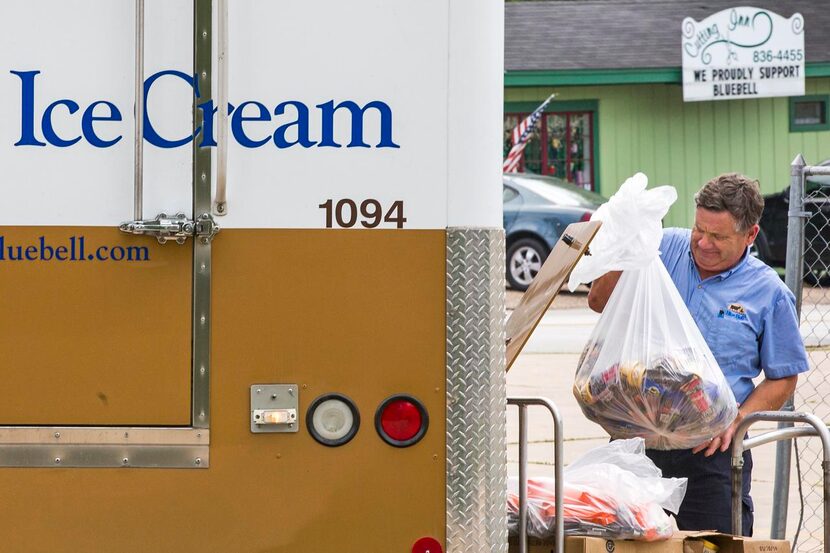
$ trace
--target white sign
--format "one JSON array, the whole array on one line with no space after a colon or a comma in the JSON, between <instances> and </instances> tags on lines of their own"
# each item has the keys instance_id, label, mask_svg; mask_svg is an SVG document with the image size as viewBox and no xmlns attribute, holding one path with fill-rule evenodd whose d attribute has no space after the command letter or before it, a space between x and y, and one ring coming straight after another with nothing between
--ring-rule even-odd
<instances>
[{"instance_id":1,"label":"white sign","mask_svg":"<svg viewBox=\"0 0 830 553\"><path fill-rule=\"evenodd\" d=\"M684 101L703 101L803 95L805 90L804 20L800 13L795 13L788 19L767 10L751 7L734 7L714 14L699 22L687 17L683 22L682 57Z\"/></svg>"}]
</instances>

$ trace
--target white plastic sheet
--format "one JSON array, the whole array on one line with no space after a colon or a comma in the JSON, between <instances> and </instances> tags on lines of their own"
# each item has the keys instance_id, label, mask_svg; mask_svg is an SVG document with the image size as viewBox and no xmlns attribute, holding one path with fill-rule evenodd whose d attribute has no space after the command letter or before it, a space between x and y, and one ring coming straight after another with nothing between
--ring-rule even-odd
<instances>
[{"instance_id":1,"label":"white plastic sheet","mask_svg":"<svg viewBox=\"0 0 830 553\"><path fill-rule=\"evenodd\" d=\"M687 483L686 478L663 478L660 469L644 454L645 444L641 438L626 440L618 440L591 450L565 468L563 505L565 533L569 535L591 535L614 539L636 539L650 541L666 539L672 535L673 525L664 510L677 513L685 494ZM554 479L539 477L528 480L528 535L545 540L552 538L555 531L555 510ZM511 533L518 533L518 481L512 477L509 482L508 501L508 522Z\"/></svg>"}]
</instances>

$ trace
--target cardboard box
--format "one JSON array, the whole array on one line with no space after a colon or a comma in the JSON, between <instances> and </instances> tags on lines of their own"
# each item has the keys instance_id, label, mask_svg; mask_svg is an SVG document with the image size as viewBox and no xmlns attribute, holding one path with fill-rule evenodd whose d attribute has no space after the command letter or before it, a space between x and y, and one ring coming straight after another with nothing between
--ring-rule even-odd
<instances>
[{"instance_id":1,"label":"cardboard box","mask_svg":"<svg viewBox=\"0 0 830 553\"><path fill-rule=\"evenodd\" d=\"M565 553L704 553L704 539L718 546L718 553L790 553L790 543L786 540L773 540L737 537L713 532L677 532L668 541L648 542L629 540L608 540L603 538L566 536ZM555 553L553 543L530 539L529 553ZM518 541L511 537L510 542L509 553L519 553Z\"/></svg>"}]
</instances>

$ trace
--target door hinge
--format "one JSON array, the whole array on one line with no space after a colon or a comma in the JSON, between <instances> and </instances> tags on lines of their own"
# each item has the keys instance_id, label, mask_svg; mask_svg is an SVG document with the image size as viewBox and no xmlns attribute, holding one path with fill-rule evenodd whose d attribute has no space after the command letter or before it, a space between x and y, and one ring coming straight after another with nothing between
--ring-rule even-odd
<instances>
[{"instance_id":1,"label":"door hinge","mask_svg":"<svg viewBox=\"0 0 830 553\"><path fill-rule=\"evenodd\" d=\"M139 220L124 222L119 227L120 231L132 234L153 236L162 244L172 240L183 245L189 236L195 236L204 244L209 244L220 229L210 213L202 213L195 221L187 219L184 213L178 213L172 216L162 213L153 220Z\"/></svg>"}]
</instances>

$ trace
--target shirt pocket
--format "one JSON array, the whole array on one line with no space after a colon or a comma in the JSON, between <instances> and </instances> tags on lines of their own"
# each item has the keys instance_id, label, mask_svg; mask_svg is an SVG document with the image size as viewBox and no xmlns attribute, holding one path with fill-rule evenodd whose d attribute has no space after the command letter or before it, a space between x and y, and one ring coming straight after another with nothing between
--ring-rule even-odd
<instances>
[{"instance_id":1,"label":"shirt pocket","mask_svg":"<svg viewBox=\"0 0 830 553\"><path fill-rule=\"evenodd\" d=\"M758 355L758 337L748 317L742 320L725 315L721 317L714 317L711 321L711 328L707 334L707 341L714 356L723 370L733 367L738 364L758 364L754 361Z\"/></svg>"}]
</instances>

